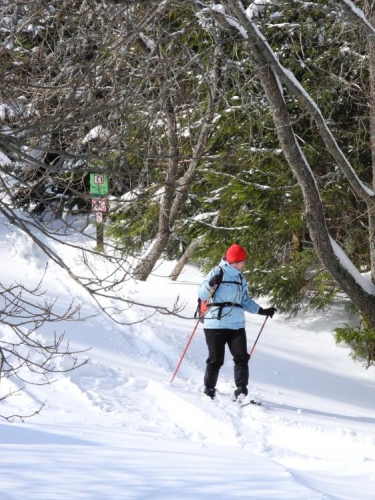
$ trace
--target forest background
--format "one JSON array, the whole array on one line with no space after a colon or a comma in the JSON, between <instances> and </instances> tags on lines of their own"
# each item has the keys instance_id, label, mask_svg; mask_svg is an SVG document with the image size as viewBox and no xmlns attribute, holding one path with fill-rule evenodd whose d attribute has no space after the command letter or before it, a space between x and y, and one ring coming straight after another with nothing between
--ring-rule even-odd
<instances>
[{"instance_id":1,"label":"forest background","mask_svg":"<svg viewBox=\"0 0 375 500\"><path fill-rule=\"evenodd\" d=\"M358 316L357 326L338 325L335 338L352 346L353 354L372 364L375 358L375 112L375 50L374 7L372 2L343 0L295 1L215 2L195 0L133 1L64 0L40 2L4 0L0 7L0 157L1 179L0 212L11 222L28 234L49 258L61 265L99 304L127 279L146 280L162 257L179 261L170 275L176 280L187 261L206 269L218 262L229 244L237 241L247 249L250 292L254 298L266 296L280 311L293 314L302 309L328 307L337 296L347 301L348 309ZM54 220L60 219L59 236L77 231L71 216L97 225L97 239L90 248L76 246L88 269L87 275L75 276L60 256L36 235L37 231L56 239ZM102 196L107 207L93 220L90 174L106 175L109 190ZM88 253L117 263L117 273L103 277L89 270ZM16 295L22 303L22 283L15 289L2 285L2 296L11 303ZM41 322L50 320L52 305L39 311ZM182 314L183 306L178 303L165 313ZM120 308L132 306L131 301L117 298ZM17 317L17 309L7 309L7 317Z\"/></svg>"}]
</instances>

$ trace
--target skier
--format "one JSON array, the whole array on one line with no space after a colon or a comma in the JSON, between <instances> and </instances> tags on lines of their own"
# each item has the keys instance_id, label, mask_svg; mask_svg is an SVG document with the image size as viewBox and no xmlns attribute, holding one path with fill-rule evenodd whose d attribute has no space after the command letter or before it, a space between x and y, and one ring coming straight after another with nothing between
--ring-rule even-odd
<instances>
[{"instance_id":1,"label":"skier","mask_svg":"<svg viewBox=\"0 0 375 500\"><path fill-rule=\"evenodd\" d=\"M200 286L198 294L202 302L207 301L209 297L208 309L203 318L204 330L208 351L208 356L204 378L204 393L214 400L220 367L224 364L225 347L227 343L234 362L234 379L236 387L234 394L235 399L242 395L240 399L248 394L247 388L249 376L248 364L250 357L248 353L245 326L245 319L244 310L250 313L273 317L276 311L274 307L263 309L249 296L247 282L241 271L245 264L247 256L245 249L237 244L233 244L227 250L225 256L219 264L209 272Z\"/></svg>"}]
</instances>

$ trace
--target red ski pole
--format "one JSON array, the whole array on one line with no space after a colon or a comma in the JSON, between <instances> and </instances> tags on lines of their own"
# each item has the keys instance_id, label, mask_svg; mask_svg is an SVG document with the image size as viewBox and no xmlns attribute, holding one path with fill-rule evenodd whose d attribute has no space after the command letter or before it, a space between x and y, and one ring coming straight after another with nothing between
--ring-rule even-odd
<instances>
[{"instance_id":1,"label":"red ski pole","mask_svg":"<svg viewBox=\"0 0 375 500\"><path fill-rule=\"evenodd\" d=\"M178 371L184 357L186 353L194 335L201 319L201 317L199 317L191 335L187 343L182 355L171 379L170 383L172 383Z\"/></svg>"},{"instance_id":2,"label":"red ski pole","mask_svg":"<svg viewBox=\"0 0 375 500\"><path fill-rule=\"evenodd\" d=\"M177 373L185 355L191 342L201 320L204 317L208 310L208 305L211 298L215 290L216 286L214 286L211 291L209 296L205 303L203 310L199 317L187 343L182 355L176 368L171 379L170 383L173 383L173 381Z\"/></svg>"},{"instance_id":3,"label":"red ski pole","mask_svg":"<svg viewBox=\"0 0 375 500\"><path fill-rule=\"evenodd\" d=\"M249 354L251 358L251 356L254 350L260 336L262 332L268 318L268 316L266 316L266 317L261 328L257 337L251 350Z\"/></svg>"}]
</instances>

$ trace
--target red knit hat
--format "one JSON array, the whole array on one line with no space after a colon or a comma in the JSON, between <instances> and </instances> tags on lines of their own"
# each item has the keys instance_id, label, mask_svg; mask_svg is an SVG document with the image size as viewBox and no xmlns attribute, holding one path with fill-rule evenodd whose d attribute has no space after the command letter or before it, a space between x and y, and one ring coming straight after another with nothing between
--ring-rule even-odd
<instances>
[{"instance_id":1,"label":"red knit hat","mask_svg":"<svg viewBox=\"0 0 375 500\"><path fill-rule=\"evenodd\" d=\"M244 248L237 244L232 244L228 249L225 256L228 263L235 263L245 261L247 258L247 254Z\"/></svg>"}]
</instances>

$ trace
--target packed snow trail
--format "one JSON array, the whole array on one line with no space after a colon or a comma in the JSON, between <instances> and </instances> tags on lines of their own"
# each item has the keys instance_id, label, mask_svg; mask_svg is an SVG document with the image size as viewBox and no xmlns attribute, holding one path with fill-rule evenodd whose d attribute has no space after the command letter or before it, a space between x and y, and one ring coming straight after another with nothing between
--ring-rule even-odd
<instances>
[{"instance_id":1,"label":"packed snow trail","mask_svg":"<svg viewBox=\"0 0 375 500\"><path fill-rule=\"evenodd\" d=\"M91 350L83 355L89 358L88 363L78 370L61 375L51 386L29 386L21 396L3 401L2 411L29 412L46 402L40 415L24 423L0 424L0 475L2 498L12 500L27 490L29 500L90 499L211 499L213 495L220 500L242 499L267 500L373 500L375 473L375 396L373 367L367 370L350 359L348 349L335 346L332 327L348 322L342 305L338 304L331 313L310 313L294 320L286 320L280 313L268 321L250 361L250 396L262 401L262 406L241 407L233 402L233 363L228 353L218 381L218 401L213 401L203 394L203 375L207 353L202 326L198 329L173 384L170 379L195 324L193 318L200 273L189 265L178 283L167 278L174 263L164 263L146 283L125 282L119 292L123 298L131 297L140 302L172 306L178 294L186 306L183 314L190 319L157 315L139 323L148 313L135 306L115 317L125 325L110 321L75 282L71 282L63 272L50 261L43 284L50 298L57 298L62 310L74 298L82 302L85 321L59 325L74 348ZM0 240L2 280L32 283L39 279L46 268L47 258L14 227L10 233L2 227L3 234ZM75 272L81 276L86 270L75 249L63 246L60 250ZM264 320L258 315L246 315L249 350ZM58 327L45 325L39 333L47 339ZM111 264L100 261L91 264L96 273ZM6 339L7 332L0 323L1 338ZM114 309L116 304L107 299L105 305Z\"/></svg>"}]
</instances>

